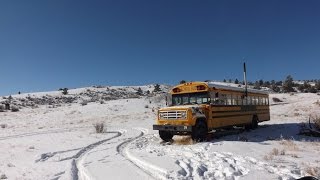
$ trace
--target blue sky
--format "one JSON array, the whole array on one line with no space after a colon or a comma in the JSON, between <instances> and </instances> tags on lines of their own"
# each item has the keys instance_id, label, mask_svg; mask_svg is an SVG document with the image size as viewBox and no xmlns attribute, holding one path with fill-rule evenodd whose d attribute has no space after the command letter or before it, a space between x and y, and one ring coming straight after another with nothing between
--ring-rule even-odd
<instances>
[{"instance_id":1,"label":"blue sky","mask_svg":"<svg viewBox=\"0 0 320 180\"><path fill-rule=\"evenodd\" d=\"M14 94L19 91L24 92L55 90L62 87L72 88L95 85L140 85L154 83L176 84L181 80L205 80L242 79L242 69L243 57L247 63L248 78L251 82L259 79L272 80L282 80L290 73L294 79L320 79L320 1L316 0L267 0L263 1L255 0L232 1L228 0L205 0L201 1L175 0L94 0L87 1L77 0L0 0L0 95Z\"/></svg>"}]
</instances>

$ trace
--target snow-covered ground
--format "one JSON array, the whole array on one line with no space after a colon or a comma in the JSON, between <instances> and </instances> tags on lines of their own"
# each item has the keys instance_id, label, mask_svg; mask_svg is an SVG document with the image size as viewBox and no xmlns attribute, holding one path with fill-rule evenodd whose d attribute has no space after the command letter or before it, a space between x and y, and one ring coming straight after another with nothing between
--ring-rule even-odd
<instances>
[{"instance_id":1,"label":"snow-covered ground","mask_svg":"<svg viewBox=\"0 0 320 180\"><path fill-rule=\"evenodd\" d=\"M271 121L261 123L258 129L247 132L235 132L229 135L211 134L212 138L208 142L194 143L188 136L174 137L174 143L163 143L160 139L157 132L152 130L152 126L155 122L157 108L165 106L164 98L162 94L151 96L143 96L139 98L120 98L116 100L99 101L93 101L83 106L80 100L72 103L64 103L60 106L47 105L41 105L37 108L24 107L18 112L0 112L0 178L15 179L48 179L53 180L64 179L68 180L89 179L195 179L293 179L312 174L320 174L320 139L298 135L301 123L306 121L310 114L320 114L320 96L316 94L270 94ZM61 96L61 92L34 93L28 97ZM101 122L105 123L105 133L96 133L93 125ZM89 91L85 89L69 90L69 94L78 94ZM120 87L129 91L135 92L137 87ZM29 95L15 95L12 99L25 98ZM274 97L278 98L284 102L272 102ZM146 86L141 88L143 91L152 90ZM100 91L108 91L100 87ZM97 91L93 87L90 91Z\"/></svg>"}]
</instances>

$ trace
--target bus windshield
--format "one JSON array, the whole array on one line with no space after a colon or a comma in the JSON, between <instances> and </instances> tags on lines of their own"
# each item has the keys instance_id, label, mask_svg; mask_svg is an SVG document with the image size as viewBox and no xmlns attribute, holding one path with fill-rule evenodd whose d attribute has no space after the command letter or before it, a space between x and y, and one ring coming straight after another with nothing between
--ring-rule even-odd
<instances>
[{"instance_id":1,"label":"bus windshield","mask_svg":"<svg viewBox=\"0 0 320 180\"><path fill-rule=\"evenodd\" d=\"M206 92L203 92L199 93L192 93L180 94L176 94L172 95L172 105L182 105L199 104L209 104L211 101L209 94Z\"/></svg>"}]
</instances>

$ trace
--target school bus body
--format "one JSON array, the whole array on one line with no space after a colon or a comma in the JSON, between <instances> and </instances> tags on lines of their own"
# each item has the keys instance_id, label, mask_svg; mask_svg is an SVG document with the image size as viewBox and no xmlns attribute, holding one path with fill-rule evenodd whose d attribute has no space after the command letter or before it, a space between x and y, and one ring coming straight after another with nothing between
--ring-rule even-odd
<instances>
[{"instance_id":1,"label":"school bus body","mask_svg":"<svg viewBox=\"0 0 320 180\"><path fill-rule=\"evenodd\" d=\"M201 125L205 127L206 131L233 126L243 126L251 127L256 126L260 122L270 120L270 115L268 94L266 92L255 90L250 90L246 91L242 88L223 85L219 83L195 82L177 85L169 92L172 96L172 106L159 109L158 114L157 122L153 127L154 130L159 130L160 133L172 138L171 135L188 134L194 134L197 130L198 122L201 121ZM165 140L169 138L161 138Z\"/></svg>"}]
</instances>

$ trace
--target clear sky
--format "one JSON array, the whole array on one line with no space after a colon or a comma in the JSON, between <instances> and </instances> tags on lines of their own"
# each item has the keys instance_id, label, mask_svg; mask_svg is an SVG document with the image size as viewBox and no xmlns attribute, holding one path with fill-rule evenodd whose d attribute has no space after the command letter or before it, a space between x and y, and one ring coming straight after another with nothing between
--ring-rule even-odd
<instances>
[{"instance_id":1,"label":"clear sky","mask_svg":"<svg viewBox=\"0 0 320 180\"><path fill-rule=\"evenodd\" d=\"M15 94L19 91L26 92L56 90L62 87L72 88L95 85L140 85L154 83L176 84L181 80L205 80L242 79L242 69L243 57L247 63L248 80L253 81L260 79L269 80L282 80L290 73L294 79L320 79L320 0L249 0L196 0L192 1L184 0L71 0L0 0L0 95Z\"/></svg>"}]
</instances>

